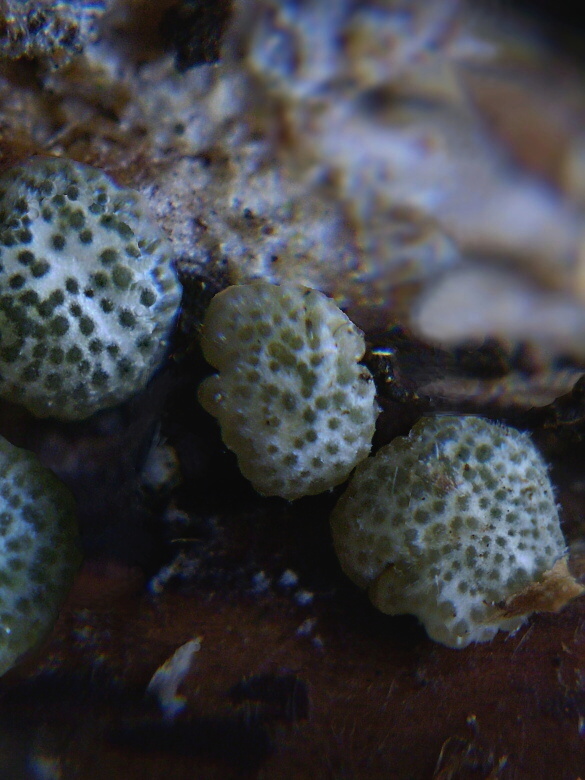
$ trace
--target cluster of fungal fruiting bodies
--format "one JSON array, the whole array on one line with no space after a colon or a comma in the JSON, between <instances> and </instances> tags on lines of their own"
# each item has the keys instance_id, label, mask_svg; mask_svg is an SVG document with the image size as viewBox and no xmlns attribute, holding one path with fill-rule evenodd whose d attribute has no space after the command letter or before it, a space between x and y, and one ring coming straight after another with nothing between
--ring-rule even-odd
<instances>
[{"instance_id":1,"label":"cluster of fungal fruiting bodies","mask_svg":"<svg viewBox=\"0 0 585 780\"><path fill-rule=\"evenodd\" d=\"M37 157L0 175L0 397L22 404L37 416L73 420L86 418L102 409L120 403L144 387L164 357L180 299L180 287L171 263L170 246L157 225L151 220L138 193L119 187L100 170L65 159ZM73 502L65 487L30 454L0 439L0 674L7 670L22 654L35 645L51 626L78 564Z\"/></svg>"},{"instance_id":2,"label":"cluster of fungal fruiting bodies","mask_svg":"<svg viewBox=\"0 0 585 780\"><path fill-rule=\"evenodd\" d=\"M326 490L344 481L357 464L356 472L333 512L331 523L336 550L344 570L358 585L368 589L373 604L388 614L415 613L433 639L455 648L492 638L499 629L514 631L533 610L557 609L582 590L566 570L566 548L546 466L527 435L477 417L440 416L422 419L407 438L399 437L368 459L377 412L371 375L358 363L364 352L364 338L332 302L319 293L287 284L279 287L262 281L226 290L212 301L202 327L203 355L220 372L204 381L200 391L200 402L219 419L224 441L237 455L241 471L261 493L292 499Z\"/></svg>"},{"instance_id":3,"label":"cluster of fungal fruiting bodies","mask_svg":"<svg viewBox=\"0 0 585 780\"><path fill-rule=\"evenodd\" d=\"M368 458L378 412L372 375L360 362L365 350L364 337L332 300L315 290L260 281L227 289L213 299L203 322L201 344L206 359L219 371L200 385L201 404L218 419L225 443L236 453L242 472L260 493L293 499L326 491L355 474L332 516L333 539L343 568L382 611L416 613L432 638L454 647L491 638L498 629L514 630L532 610L558 607L582 591L566 569L565 547L550 481L543 461L526 435L474 417L439 417L420 420L408 438L399 438ZM76 421L124 400L144 387L164 357L181 296L167 241L148 216L137 193L119 187L100 171L65 159L35 158L0 176L0 396L24 404L33 414ZM53 621L78 562L72 504L66 490L30 455L0 440L0 550L6 561L0 581L0 674L44 635Z\"/></svg>"}]
</instances>

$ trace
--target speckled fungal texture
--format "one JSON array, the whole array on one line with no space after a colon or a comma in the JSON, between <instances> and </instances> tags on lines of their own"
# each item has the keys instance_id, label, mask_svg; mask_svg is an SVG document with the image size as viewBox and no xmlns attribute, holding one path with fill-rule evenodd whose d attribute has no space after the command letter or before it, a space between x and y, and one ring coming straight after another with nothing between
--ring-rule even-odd
<instances>
[{"instance_id":1,"label":"speckled fungal texture","mask_svg":"<svg viewBox=\"0 0 585 780\"><path fill-rule=\"evenodd\" d=\"M368 589L373 604L387 614L411 613L419 617L432 639L454 647L463 647L470 642L490 640L499 629L516 630L531 609L526 603L526 612L519 614L517 609L502 610L502 603L510 604L554 567L566 551L552 488L544 462L527 435L477 417L438 416L419 420L408 437L399 437L359 466L348 488L339 501L331 519L335 547L344 571L360 586Z\"/></svg>"},{"instance_id":2,"label":"speckled fungal texture","mask_svg":"<svg viewBox=\"0 0 585 780\"><path fill-rule=\"evenodd\" d=\"M336 304L321 293L291 284L279 286L261 281L226 289L212 300L203 323L202 346L205 357L220 373L205 380L200 389L199 398L204 407L219 419L224 443L237 454L240 469L260 493L292 499L324 491L345 480L355 465L369 454L377 412L374 384L368 370L358 363L365 350L364 337Z\"/></svg>"},{"instance_id":3,"label":"speckled fungal texture","mask_svg":"<svg viewBox=\"0 0 585 780\"><path fill-rule=\"evenodd\" d=\"M163 358L180 299L180 287L171 264L170 247L157 225L150 220L139 194L117 186L102 171L65 159L39 157L5 172L0 178L0 396L25 406L36 415L78 420L123 400L144 387Z\"/></svg>"},{"instance_id":4,"label":"speckled fungal texture","mask_svg":"<svg viewBox=\"0 0 585 780\"><path fill-rule=\"evenodd\" d=\"M85 44L96 36L96 20L105 10L105 0L68 0L68 2L52 2L52 0L0 0L0 58L17 59L22 58L37 59L53 68L67 64L72 58L82 52Z\"/></svg>"},{"instance_id":5,"label":"speckled fungal texture","mask_svg":"<svg viewBox=\"0 0 585 780\"><path fill-rule=\"evenodd\" d=\"M29 452L15 447L0 436L0 674L5 673L21 655L40 642L53 625L80 561L80 554L78 550L74 501L65 486Z\"/></svg>"}]
</instances>

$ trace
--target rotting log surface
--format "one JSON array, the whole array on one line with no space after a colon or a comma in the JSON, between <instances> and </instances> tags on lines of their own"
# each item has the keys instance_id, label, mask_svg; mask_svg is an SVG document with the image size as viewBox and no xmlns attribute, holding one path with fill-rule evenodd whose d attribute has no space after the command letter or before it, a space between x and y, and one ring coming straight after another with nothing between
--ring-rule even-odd
<instances>
[{"instance_id":1,"label":"rotting log surface","mask_svg":"<svg viewBox=\"0 0 585 780\"><path fill-rule=\"evenodd\" d=\"M585 715L582 672L585 662L585 600L577 601L559 615L538 615L516 634L457 652L430 642L412 618L384 618L339 576L329 592L316 588L312 605L297 606L291 592L273 587L263 594L198 586L187 592L171 591L156 599L145 595L137 570L90 564L85 569L50 641L36 657L2 682L0 701L1 777L29 777L24 771L38 761L52 761L64 778L286 778L572 778L584 776L585 746L579 730ZM202 647L180 690L187 700L186 709L169 725L143 693L154 671L184 642L202 636ZM297 629L309 617L317 620L309 636L298 635Z\"/></svg>"},{"instance_id":2,"label":"rotting log surface","mask_svg":"<svg viewBox=\"0 0 585 780\"><path fill-rule=\"evenodd\" d=\"M413 617L389 618L375 611L364 596L343 576L333 553L327 519L339 491L292 503L259 497L238 473L234 456L222 447L215 424L193 401L201 370L183 371L176 382L162 375L136 404L77 427L34 421L8 406L0 408L0 428L14 443L32 448L69 483L78 496L87 560L55 629L43 647L0 681L0 778L27 778L157 780L192 778L342 778L455 779L574 780L585 777L585 686L585 599L577 600L560 613L535 616L513 636L499 635L493 642L455 651L432 643ZM185 709L171 723L144 693L153 674L181 645L198 636L203 642L178 692L187 699ZM152 420L163 419L161 435L176 449L181 465L184 483L164 498L146 495L137 487L139 468L153 433ZM568 538L582 538L585 494L580 486L582 453L579 437L573 437L552 464ZM183 563L157 597L150 592L147 583L179 556ZM169 502L188 518L184 529L163 521ZM299 583L285 588L278 581L287 569L295 573ZM583 575L585 556L573 561L577 575Z\"/></svg>"}]
</instances>

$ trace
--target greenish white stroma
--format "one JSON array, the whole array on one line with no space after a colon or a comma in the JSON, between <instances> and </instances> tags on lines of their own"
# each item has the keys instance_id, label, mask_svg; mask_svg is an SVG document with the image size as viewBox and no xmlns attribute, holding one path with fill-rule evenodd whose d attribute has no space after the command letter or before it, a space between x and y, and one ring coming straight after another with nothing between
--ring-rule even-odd
<instances>
[{"instance_id":1,"label":"greenish white stroma","mask_svg":"<svg viewBox=\"0 0 585 780\"><path fill-rule=\"evenodd\" d=\"M9 670L21 656L41 642L53 626L61 606L68 592L81 559L78 542L74 500L68 490L51 471L44 467L33 453L15 447L0 436L0 675Z\"/></svg>"}]
</instances>

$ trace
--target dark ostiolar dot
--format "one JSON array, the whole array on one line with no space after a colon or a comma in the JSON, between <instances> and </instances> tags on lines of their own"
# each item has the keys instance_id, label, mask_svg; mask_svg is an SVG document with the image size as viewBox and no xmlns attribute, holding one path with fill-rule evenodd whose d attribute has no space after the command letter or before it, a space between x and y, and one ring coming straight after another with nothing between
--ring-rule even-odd
<instances>
[{"instance_id":1,"label":"dark ostiolar dot","mask_svg":"<svg viewBox=\"0 0 585 780\"><path fill-rule=\"evenodd\" d=\"M338 407L343 407L347 404L347 399L346 394L342 391L335 391L332 396L334 404Z\"/></svg>"},{"instance_id":2,"label":"dark ostiolar dot","mask_svg":"<svg viewBox=\"0 0 585 780\"><path fill-rule=\"evenodd\" d=\"M26 598L21 598L16 602L15 606L18 612L23 615L27 616L32 613L34 608L31 600Z\"/></svg>"},{"instance_id":3,"label":"dark ostiolar dot","mask_svg":"<svg viewBox=\"0 0 585 780\"><path fill-rule=\"evenodd\" d=\"M61 234L54 234L51 238L51 243L54 249L59 251L64 249L66 242L65 237Z\"/></svg>"},{"instance_id":4,"label":"dark ostiolar dot","mask_svg":"<svg viewBox=\"0 0 585 780\"><path fill-rule=\"evenodd\" d=\"M140 250L137 245L133 244L128 244L125 249L126 254L129 256L133 258L139 258L141 254Z\"/></svg>"},{"instance_id":5,"label":"dark ostiolar dot","mask_svg":"<svg viewBox=\"0 0 585 780\"><path fill-rule=\"evenodd\" d=\"M116 220L113 215L109 214L105 214L101 216L99 221L102 226L107 229L114 229L116 226Z\"/></svg>"},{"instance_id":6,"label":"dark ostiolar dot","mask_svg":"<svg viewBox=\"0 0 585 780\"><path fill-rule=\"evenodd\" d=\"M128 224L123 222L117 222L117 231L120 236L123 240L129 240L133 238L134 234L132 230Z\"/></svg>"},{"instance_id":7,"label":"dark ostiolar dot","mask_svg":"<svg viewBox=\"0 0 585 780\"><path fill-rule=\"evenodd\" d=\"M104 387L108 382L109 376L103 369L98 369L93 372L90 380L92 385L96 387Z\"/></svg>"},{"instance_id":8,"label":"dark ostiolar dot","mask_svg":"<svg viewBox=\"0 0 585 780\"><path fill-rule=\"evenodd\" d=\"M302 415L303 419L310 424L314 423L317 418L317 414L314 410L310 408L306 408Z\"/></svg>"},{"instance_id":9,"label":"dark ostiolar dot","mask_svg":"<svg viewBox=\"0 0 585 780\"><path fill-rule=\"evenodd\" d=\"M79 239L82 243L86 244L90 244L93 239L93 235L92 231L88 229L85 229L80 231L79 235Z\"/></svg>"},{"instance_id":10,"label":"dark ostiolar dot","mask_svg":"<svg viewBox=\"0 0 585 780\"><path fill-rule=\"evenodd\" d=\"M22 571L26 564L21 558L15 557L14 556L9 558L6 562L7 567L14 572L18 572ZM9 626L14 625L14 620L15 616L11 616L7 615L8 620L6 621L6 625ZM2 622L4 623L4 619Z\"/></svg>"},{"instance_id":11,"label":"dark ostiolar dot","mask_svg":"<svg viewBox=\"0 0 585 780\"><path fill-rule=\"evenodd\" d=\"M90 299L94 297L95 293L94 289L90 287L86 287L84 290L84 295L85 297Z\"/></svg>"},{"instance_id":12,"label":"dark ostiolar dot","mask_svg":"<svg viewBox=\"0 0 585 780\"><path fill-rule=\"evenodd\" d=\"M81 361L83 357L83 353L81 349L77 346L73 346L67 351L66 355L66 359L68 363L75 364Z\"/></svg>"},{"instance_id":13,"label":"dark ostiolar dot","mask_svg":"<svg viewBox=\"0 0 585 780\"><path fill-rule=\"evenodd\" d=\"M50 317L53 313L54 307L48 300L44 300L37 304L37 310L40 316L44 318Z\"/></svg>"},{"instance_id":14,"label":"dark ostiolar dot","mask_svg":"<svg viewBox=\"0 0 585 780\"><path fill-rule=\"evenodd\" d=\"M117 362L117 366L118 372L122 375L127 375L131 373L132 369L132 365L131 361L127 358L122 358Z\"/></svg>"},{"instance_id":15,"label":"dark ostiolar dot","mask_svg":"<svg viewBox=\"0 0 585 780\"><path fill-rule=\"evenodd\" d=\"M65 285L67 292L73 294L77 294L79 291L79 283L75 278L69 277L66 280Z\"/></svg>"},{"instance_id":16,"label":"dark ostiolar dot","mask_svg":"<svg viewBox=\"0 0 585 780\"><path fill-rule=\"evenodd\" d=\"M109 282L109 278L108 274L102 271L99 271L92 275L92 280L96 287L102 289L108 286Z\"/></svg>"},{"instance_id":17,"label":"dark ostiolar dot","mask_svg":"<svg viewBox=\"0 0 585 780\"><path fill-rule=\"evenodd\" d=\"M65 298L64 294L61 289L57 289L50 294L48 299L50 303L54 306L60 305L64 302Z\"/></svg>"},{"instance_id":18,"label":"dark ostiolar dot","mask_svg":"<svg viewBox=\"0 0 585 780\"><path fill-rule=\"evenodd\" d=\"M458 509L463 510L468 510L470 501L470 496L466 494L462 494L456 497L456 501Z\"/></svg>"},{"instance_id":19,"label":"dark ostiolar dot","mask_svg":"<svg viewBox=\"0 0 585 780\"><path fill-rule=\"evenodd\" d=\"M53 204L58 207L64 206L66 202L64 194L58 193L51 199Z\"/></svg>"},{"instance_id":20,"label":"dark ostiolar dot","mask_svg":"<svg viewBox=\"0 0 585 780\"><path fill-rule=\"evenodd\" d=\"M43 207L41 211L41 215L44 221L49 222L51 222L53 218L53 210L48 207Z\"/></svg>"},{"instance_id":21,"label":"dark ostiolar dot","mask_svg":"<svg viewBox=\"0 0 585 780\"><path fill-rule=\"evenodd\" d=\"M23 380L26 382L32 382L38 379L40 375L39 366L36 362L32 363L24 369L21 375Z\"/></svg>"},{"instance_id":22,"label":"dark ostiolar dot","mask_svg":"<svg viewBox=\"0 0 585 780\"><path fill-rule=\"evenodd\" d=\"M35 331L35 327L36 323L25 315L20 315L13 318L16 333L21 337L32 335L36 335Z\"/></svg>"},{"instance_id":23,"label":"dark ostiolar dot","mask_svg":"<svg viewBox=\"0 0 585 780\"><path fill-rule=\"evenodd\" d=\"M6 587L12 589L15 585L14 578L6 571L0 571L0 587ZM4 617L8 618L10 622L13 622L13 616L7 613L0 613L0 619L4 624Z\"/></svg>"},{"instance_id":24,"label":"dark ostiolar dot","mask_svg":"<svg viewBox=\"0 0 585 780\"><path fill-rule=\"evenodd\" d=\"M83 311L82 307L79 304L75 303L70 305L69 310L73 317L79 317L82 315Z\"/></svg>"},{"instance_id":25,"label":"dark ostiolar dot","mask_svg":"<svg viewBox=\"0 0 585 780\"><path fill-rule=\"evenodd\" d=\"M476 458L480 462L485 462L491 458L493 452L491 447L487 443L483 443L478 445L475 451Z\"/></svg>"},{"instance_id":26,"label":"dark ostiolar dot","mask_svg":"<svg viewBox=\"0 0 585 780\"><path fill-rule=\"evenodd\" d=\"M136 340L138 341L136 343L137 348L144 351L149 351L152 347L152 339L148 336L143 336Z\"/></svg>"},{"instance_id":27,"label":"dark ostiolar dot","mask_svg":"<svg viewBox=\"0 0 585 780\"><path fill-rule=\"evenodd\" d=\"M140 297L140 302L143 306L148 307L152 306L156 300L156 296L153 291L143 287Z\"/></svg>"},{"instance_id":28,"label":"dark ostiolar dot","mask_svg":"<svg viewBox=\"0 0 585 780\"><path fill-rule=\"evenodd\" d=\"M98 354L102 352L103 348L103 343L98 339L93 339L89 345L89 351L93 354Z\"/></svg>"},{"instance_id":29,"label":"dark ostiolar dot","mask_svg":"<svg viewBox=\"0 0 585 780\"><path fill-rule=\"evenodd\" d=\"M72 228L77 229L83 228L85 224L85 216L81 210L76 210L70 215L69 220L69 224Z\"/></svg>"},{"instance_id":30,"label":"dark ostiolar dot","mask_svg":"<svg viewBox=\"0 0 585 780\"><path fill-rule=\"evenodd\" d=\"M21 350L20 345L16 344L12 344L14 345L7 346L0 349L0 356L3 361L7 363L12 363L17 361L20 355Z\"/></svg>"},{"instance_id":31,"label":"dark ostiolar dot","mask_svg":"<svg viewBox=\"0 0 585 780\"><path fill-rule=\"evenodd\" d=\"M87 374L91 368L91 364L88 360L84 359L79 362L78 367L78 372L83 375Z\"/></svg>"},{"instance_id":32,"label":"dark ostiolar dot","mask_svg":"<svg viewBox=\"0 0 585 780\"><path fill-rule=\"evenodd\" d=\"M102 298L100 301L100 306L104 313L111 313L114 309L115 308L113 303L110 299L106 298Z\"/></svg>"},{"instance_id":33,"label":"dark ostiolar dot","mask_svg":"<svg viewBox=\"0 0 585 780\"><path fill-rule=\"evenodd\" d=\"M121 325L126 328L132 329L136 324L136 318L132 311L128 309L124 309L119 313L118 319Z\"/></svg>"},{"instance_id":34,"label":"dark ostiolar dot","mask_svg":"<svg viewBox=\"0 0 585 780\"><path fill-rule=\"evenodd\" d=\"M66 189L65 193L67 197L71 200L76 200L79 196L79 188L75 185L71 185Z\"/></svg>"},{"instance_id":35,"label":"dark ostiolar dot","mask_svg":"<svg viewBox=\"0 0 585 780\"><path fill-rule=\"evenodd\" d=\"M118 253L116 249L112 248L108 248L103 250L100 255L100 259L103 264L107 265L115 262L118 258Z\"/></svg>"},{"instance_id":36,"label":"dark ostiolar dot","mask_svg":"<svg viewBox=\"0 0 585 780\"><path fill-rule=\"evenodd\" d=\"M24 244L28 244L32 242L33 236L32 232L27 229L22 229L17 232L17 237L20 243Z\"/></svg>"},{"instance_id":37,"label":"dark ostiolar dot","mask_svg":"<svg viewBox=\"0 0 585 780\"><path fill-rule=\"evenodd\" d=\"M95 327L94 322L88 316L82 316L79 321L79 328L82 334L88 336L94 331Z\"/></svg>"},{"instance_id":38,"label":"dark ostiolar dot","mask_svg":"<svg viewBox=\"0 0 585 780\"><path fill-rule=\"evenodd\" d=\"M22 265L27 266L34 262L35 258L34 253L29 250L21 250L17 255L17 259Z\"/></svg>"},{"instance_id":39,"label":"dark ostiolar dot","mask_svg":"<svg viewBox=\"0 0 585 780\"><path fill-rule=\"evenodd\" d=\"M96 200L99 204L103 205L107 203L108 199L108 197L106 193L102 191L100 192L99 192L96 198Z\"/></svg>"},{"instance_id":40,"label":"dark ostiolar dot","mask_svg":"<svg viewBox=\"0 0 585 780\"><path fill-rule=\"evenodd\" d=\"M50 265L45 261L36 261L32 266L31 269L32 276L36 278L40 278L46 275L50 269Z\"/></svg>"},{"instance_id":41,"label":"dark ostiolar dot","mask_svg":"<svg viewBox=\"0 0 585 780\"><path fill-rule=\"evenodd\" d=\"M61 364L64 360L65 354L63 349L59 347L55 347L50 350L49 356L49 361L54 364L57 365Z\"/></svg>"},{"instance_id":42,"label":"dark ostiolar dot","mask_svg":"<svg viewBox=\"0 0 585 780\"><path fill-rule=\"evenodd\" d=\"M9 287L14 290L18 290L24 285L25 281L25 277L21 274L15 274L9 278Z\"/></svg>"},{"instance_id":43,"label":"dark ostiolar dot","mask_svg":"<svg viewBox=\"0 0 585 780\"><path fill-rule=\"evenodd\" d=\"M62 336L68 331L69 327L69 322L65 316L59 315L52 320L49 325L50 331L53 335L58 336Z\"/></svg>"},{"instance_id":44,"label":"dark ostiolar dot","mask_svg":"<svg viewBox=\"0 0 585 780\"><path fill-rule=\"evenodd\" d=\"M120 349L118 345L114 344L109 344L106 348L107 351L110 356L115 357L120 354Z\"/></svg>"},{"instance_id":45,"label":"dark ostiolar dot","mask_svg":"<svg viewBox=\"0 0 585 780\"><path fill-rule=\"evenodd\" d=\"M125 266L118 264L112 269L112 278L114 283L119 289L126 290L130 285L132 281L133 275L132 271Z\"/></svg>"},{"instance_id":46,"label":"dark ostiolar dot","mask_svg":"<svg viewBox=\"0 0 585 780\"><path fill-rule=\"evenodd\" d=\"M28 203L25 198L21 197L22 198L18 198L14 204L14 210L21 214L22 214L28 211Z\"/></svg>"}]
</instances>

